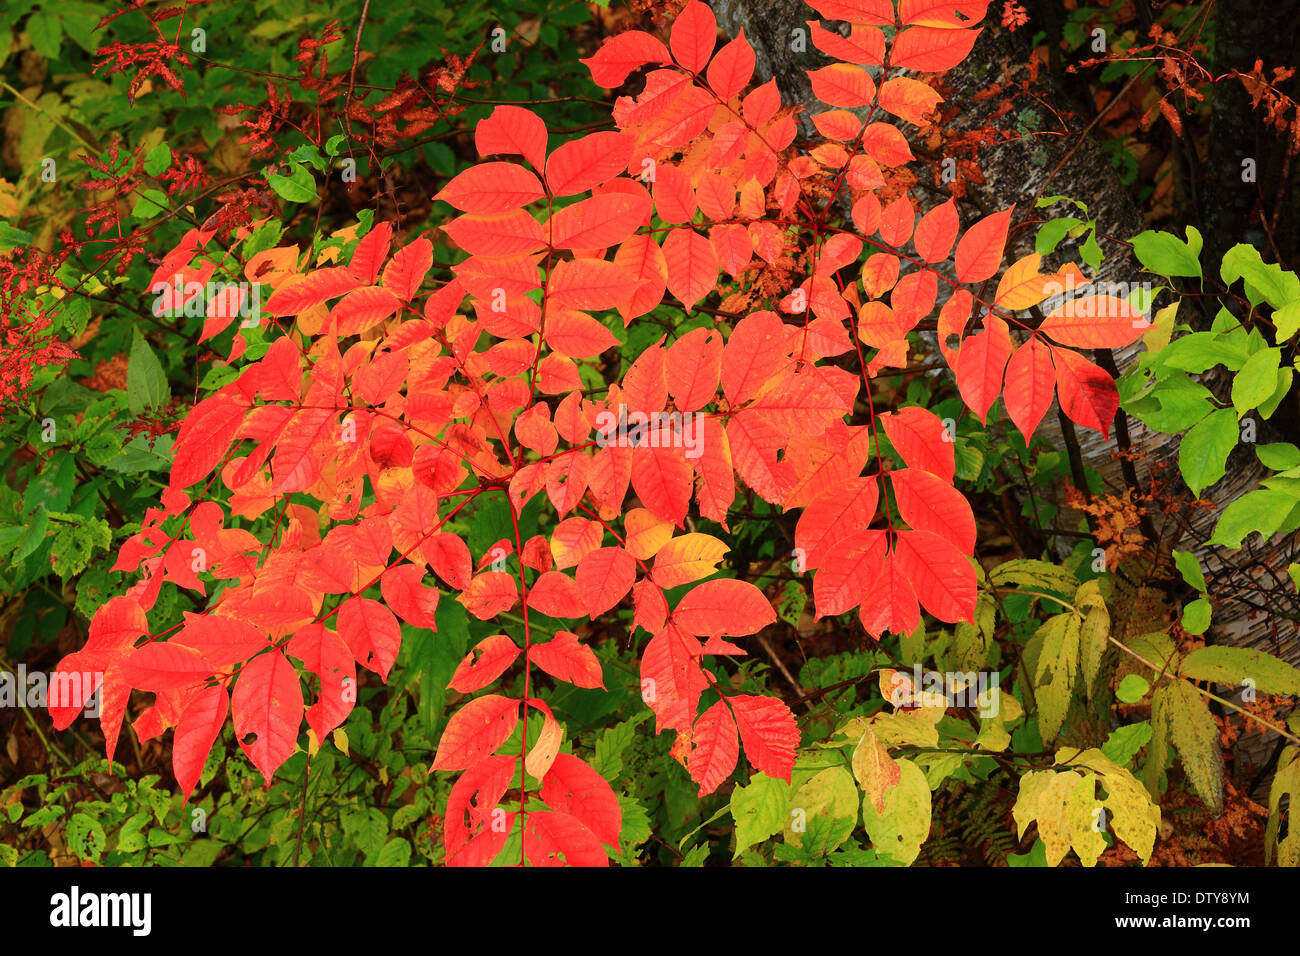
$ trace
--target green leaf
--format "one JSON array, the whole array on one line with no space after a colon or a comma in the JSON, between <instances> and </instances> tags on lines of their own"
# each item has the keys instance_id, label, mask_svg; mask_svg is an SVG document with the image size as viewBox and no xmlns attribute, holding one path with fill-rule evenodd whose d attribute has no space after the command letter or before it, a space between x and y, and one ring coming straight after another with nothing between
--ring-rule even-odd
<instances>
[{"instance_id":1,"label":"green leaf","mask_svg":"<svg viewBox=\"0 0 1300 956\"><path fill-rule=\"evenodd\" d=\"M1150 684L1146 679L1137 674L1129 674L1122 679L1116 689L1116 698L1123 703L1130 704L1136 703L1144 698L1150 689Z\"/></svg>"},{"instance_id":2,"label":"green leaf","mask_svg":"<svg viewBox=\"0 0 1300 956\"><path fill-rule=\"evenodd\" d=\"M1205 593L1207 589L1205 580L1197 558L1193 553L1184 551L1174 550L1172 554L1175 564L1185 582L1199 592Z\"/></svg>"},{"instance_id":3,"label":"green leaf","mask_svg":"<svg viewBox=\"0 0 1300 956\"><path fill-rule=\"evenodd\" d=\"M1300 281L1293 272L1286 271L1276 264L1264 264L1257 249L1247 244L1237 244L1225 253L1220 270L1224 282L1230 285L1238 278L1244 279L1248 298L1253 306L1265 300L1276 309L1300 298Z\"/></svg>"},{"instance_id":4,"label":"green leaf","mask_svg":"<svg viewBox=\"0 0 1300 956\"><path fill-rule=\"evenodd\" d=\"M1294 373L1292 367L1284 366L1277 371L1277 383L1271 396L1258 405L1259 414L1266 420L1271 417L1290 390L1292 378Z\"/></svg>"},{"instance_id":5,"label":"green leaf","mask_svg":"<svg viewBox=\"0 0 1300 956\"><path fill-rule=\"evenodd\" d=\"M1190 225L1186 231L1189 241L1183 242L1171 233L1152 231L1143 232L1132 239L1135 254L1141 264L1151 271L1163 276L1202 277L1202 271L1199 261L1199 256L1203 243L1200 233Z\"/></svg>"},{"instance_id":6,"label":"green leaf","mask_svg":"<svg viewBox=\"0 0 1300 956\"><path fill-rule=\"evenodd\" d=\"M132 208L131 217L137 220L148 220L168 210L169 206L169 201L165 193L157 189L147 188L140 191Z\"/></svg>"},{"instance_id":7,"label":"green leaf","mask_svg":"<svg viewBox=\"0 0 1300 956\"><path fill-rule=\"evenodd\" d=\"M767 839L783 830L789 817L789 808L791 800L790 784L757 771L747 786L738 787L733 790L730 803L731 812L736 824L736 846L733 859L750 847Z\"/></svg>"},{"instance_id":8,"label":"green leaf","mask_svg":"<svg viewBox=\"0 0 1300 956\"><path fill-rule=\"evenodd\" d=\"M106 844L106 835L103 827L98 820L84 813L77 813L70 818L67 825L65 836L68 846L79 859L98 861Z\"/></svg>"},{"instance_id":9,"label":"green leaf","mask_svg":"<svg viewBox=\"0 0 1300 956\"><path fill-rule=\"evenodd\" d=\"M1120 727L1111 732L1101 750L1108 758L1120 766L1127 766L1152 737L1152 728L1149 720Z\"/></svg>"},{"instance_id":10,"label":"green leaf","mask_svg":"<svg viewBox=\"0 0 1300 956\"><path fill-rule=\"evenodd\" d=\"M1261 404L1272 396L1277 385L1277 376L1280 365L1281 353L1280 348L1268 348L1255 353L1249 358L1233 380L1231 396L1239 417Z\"/></svg>"},{"instance_id":11,"label":"green leaf","mask_svg":"<svg viewBox=\"0 0 1300 956\"><path fill-rule=\"evenodd\" d=\"M1221 363L1234 371L1243 367L1249 356L1244 339L1213 331L1209 332L1195 332L1176 339L1160 353L1156 361L1161 368L1173 368L1199 374Z\"/></svg>"},{"instance_id":12,"label":"green leaf","mask_svg":"<svg viewBox=\"0 0 1300 956\"><path fill-rule=\"evenodd\" d=\"M153 147L146 155L144 169L149 176L157 176L170 167L173 159L171 150L168 144L164 142Z\"/></svg>"},{"instance_id":13,"label":"green leaf","mask_svg":"<svg viewBox=\"0 0 1300 956\"><path fill-rule=\"evenodd\" d=\"M1275 471L1284 471L1300 465L1300 448L1293 444L1285 442L1256 445L1256 452L1259 459L1264 466Z\"/></svg>"},{"instance_id":14,"label":"green leaf","mask_svg":"<svg viewBox=\"0 0 1300 956\"><path fill-rule=\"evenodd\" d=\"M48 60L56 60L59 56L62 27L57 15L42 10L32 14L26 24L26 29L34 49Z\"/></svg>"},{"instance_id":15,"label":"green leaf","mask_svg":"<svg viewBox=\"0 0 1300 956\"><path fill-rule=\"evenodd\" d=\"M1275 328L1275 342L1279 345L1288 340L1300 329L1300 299L1288 303L1274 311L1273 320Z\"/></svg>"},{"instance_id":16,"label":"green leaf","mask_svg":"<svg viewBox=\"0 0 1300 956\"><path fill-rule=\"evenodd\" d=\"M87 518L74 514L60 515L64 520L57 523L51 546L51 564L53 571L66 581L79 574L86 568L95 551L105 550L111 545L111 531L106 521L96 517Z\"/></svg>"},{"instance_id":17,"label":"green leaf","mask_svg":"<svg viewBox=\"0 0 1300 956\"><path fill-rule=\"evenodd\" d=\"M291 163L289 177L276 173L267 173L268 183L277 194L289 202L301 204L314 200L317 196L315 179L306 167Z\"/></svg>"},{"instance_id":18,"label":"green leaf","mask_svg":"<svg viewBox=\"0 0 1300 956\"><path fill-rule=\"evenodd\" d=\"M1210 603L1203 598L1198 598L1187 605L1183 610L1181 626L1188 634L1201 635L1207 630L1211 621L1212 609Z\"/></svg>"},{"instance_id":19,"label":"green leaf","mask_svg":"<svg viewBox=\"0 0 1300 956\"><path fill-rule=\"evenodd\" d=\"M1253 532L1258 532L1265 541L1278 531L1296 506L1300 503L1292 493L1277 489L1256 489L1230 502L1220 516L1213 535L1207 543L1240 549L1244 537Z\"/></svg>"},{"instance_id":20,"label":"green leaf","mask_svg":"<svg viewBox=\"0 0 1300 956\"><path fill-rule=\"evenodd\" d=\"M1220 480L1226 472L1226 459L1239 440L1237 417L1231 409L1220 409L1190 429L1182 440L1179 450L1179 468L1192 493L1199 497L1202 490Z\"/></svg>"},{"instance_id":21,"label":"green leaf","mask_svg":"<svg viewBox=\"0 0 1300 956\"><path fill-rule=\"evenodd\" d=\"M411 846L405 839L394 837L386 842L378 853L373 858L373 863L369 857L365 865L380 867L405 867L409 864L411 855Z\"/></svg>"},{"instance_id":22,"label":"green leaf","mask_svg":"<svg viewBox=\"0 0 1300 956\"><path fill-rule=\"evenodd\" d=\"M1046 221L1040 228L1035 243L1035 251L1041 255L1048 255L1052 253L1070 230L1075 227L1083 224L1083 220L1067 216Z\"/></svg>"},{"instance_id":23,"label":"green leaf","mask_svg":"<svg viewBox=\"0 0 1300 956\"><path fill-rule=\"evenodd\" d=\"M133 332L127 375L127 396L129 409L133 415L139 415L147 409L160 408L168 402L170 393L165 373L156 354L137 328Z\"/></svg>"},{"instance_id":24,"label":"green leaf","mask_svg":"<svg viewBox=\"0 0 1300 956\"><path fill-rule=\"evenodd\" d=\"M1260 693L1300 696L1300 670L1289 664L1261 651L1247 648L1215 645L1198 648L1187 655L1181 663L1180 674L1198 680L1212 681L1237 688L1251 679Z\"/></svg>"}]
</instances>

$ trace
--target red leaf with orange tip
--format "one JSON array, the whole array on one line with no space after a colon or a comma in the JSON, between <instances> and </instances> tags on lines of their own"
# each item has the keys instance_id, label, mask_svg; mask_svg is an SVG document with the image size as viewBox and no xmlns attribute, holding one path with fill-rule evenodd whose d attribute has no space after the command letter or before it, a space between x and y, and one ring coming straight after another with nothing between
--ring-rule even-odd
<instances>
[{"instance_id":1,"label":"red leaf with orange tip","mask_svg":"<svg viewBox=\"0 0 1300 956\"><path fill-rule=\"evenodd\" d=\"M519 700L497 695L486 695L470 701L452 715L443 732L430 770L465 770L493 754L510 736L519 720Z\"/></svg>"}]
</instances>

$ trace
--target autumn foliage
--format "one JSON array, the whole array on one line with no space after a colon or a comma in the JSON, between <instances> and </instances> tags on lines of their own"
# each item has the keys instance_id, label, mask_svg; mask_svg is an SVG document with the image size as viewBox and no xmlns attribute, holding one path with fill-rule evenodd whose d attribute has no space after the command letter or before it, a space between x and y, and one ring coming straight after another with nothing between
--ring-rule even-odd
<instances>
[{"instance_id":1,"label":"autumn foliage","mask_svg":"<svg viewBox=\"0 0 1300 956\"><path fill-rule=\"evenodd\" d=\"M321 741L351 713L362 670L386 680L399 652L402 625L433 630L438 601L458 600L475 619L520 622L474 646L449 683L463 699L443 730L431 771L458 775L445 808L446 861L458 866L493 862L515 832L527 863L603 865L619 838L620 805L608 783L580 756L560 752L564 732L543 697L551 685L604 686L583 626L630 605L644 701L701 795L715 791L740 767L789 780L801 731L780 697L732 693L722 668L777 618L768 596L751 582L716 574L729 546L695 524L728 528L739 488L798 518L795 547L809 572L817 617L855 612L868 635L913 632L924 613L944 623L971 622L977 598L974 515L954 483L954 437L945 421L921 406L880 407L872 378L908 364L908 334L929 319L968 409L983 421L1000 395L1013 425L1029 438L1054 402L1080 427L1107 433L1119 403L1113 379L1080 351L1126 346L1148 326L1122 299L1083 293L1037 319L1028 310L1087 281L1075 267L1043 274L1037 254L1002 267L1013 209L961 223L954 199L921 214L901 168L915 157L901 128L925 122L941 99L926 75L949 69L970 53L987 1L813 0L820 16L853 24L846 36L810 22L812 43L837 62L809 73L821 109L810 141L772 82L754 86L755 55L743 35L720 45L711 9L689 2L664 41L642 31L619 33L586 62L597 85L615 89L640 72L644 87L613 104L614 129L559 141L532 110L502 105L473 131L481 161L449 179L434 198L457 211L439 229L463 254L449 279L434 279L431 236L400 239L381 221L341 255L306 259L295 245L261 252L244 262L245 278L272 290L260 314L277 331L255 357L236 334L228 358L239 376L190 409L179 430L169 485L113 568L139 573L138 583L100 608L85 643L59 669L105 673L101 722L111 758L132 690L156 695L132 727L142 741L172 730L175 779L188 794L228 718L244 752L269 781L308 731ZM618 381L593 389L590 374L625 329L663 304L715 317L714 325L645 347ZM162 258L154 283L204 281L230 253L201 228ZM507 501L515 533L477 555L446 523L494 497ZM150 620L163 584L211 597L204 613ZM547 534L523 538L518 515L535 498L552 514ZM211 304L202 338L216 339L239 317ZM85 701L72 698L50 708L57 728L68 727ZM493 692L503 675L523 673L523 697ZM273 532L260 538L233 521L270 515ZM524 720L522 755L498 753ZM568 622L566 630L537 626L538 616Z\"/></svg>"}]
</instances>

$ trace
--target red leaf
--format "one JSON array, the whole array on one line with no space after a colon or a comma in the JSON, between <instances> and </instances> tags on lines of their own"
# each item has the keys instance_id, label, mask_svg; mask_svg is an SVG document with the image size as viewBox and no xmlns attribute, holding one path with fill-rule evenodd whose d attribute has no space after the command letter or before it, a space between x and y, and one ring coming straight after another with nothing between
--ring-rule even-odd
<instances>
[{"instance_id":1,"label":"red leaf","mask_svg":"<svg viewBox=\"0 0 1300 956\"><path fill-rule=\"evenodd\" d=\"M643 31L631 30L608 38L592 57L578 60L590 69L593 82L602 87L613 88L622 85L631 71L649 63L666 64L670 62L669 51L660 40Z\"/></svg>"},{"instance_id":2,"label":"red leaf","mask_svg":"<svg viewBox=\"0 0 1300 956\"><path fill-rule=\"evenodd\" d=\"M590 647L579 644L577 636L568 631L558 631L550 642L530 645L529 660L554 678L585 688L604 687L600 664Z\"/></svg>"},{"instance_id":3,"label":"red leaf","mask_svg":"<svg viewBox=\"0 0 1300 956\"><path fill-rule=\"evenodd\" d=\"M668 728L681 731L689 729L694 719L700 695L710 685L699 663L701 644L681 628L671 623L651 638L642 653L640 673L643 699L656 715L656 734Z\"/></svg>"},{"instance_id":4,"label":"red leaf","mask_svg":"<svg viewBox=\"0 0 1300 956\"><path fill-rule=\"evenodd\" d=\"M695 723L690 736L691 748L687 761L687 768L691 778L700 784L699 796L702 797L716 790L730 775L735 768L739 753L736 724L724 700L719 700L704 712Z\"/></svg>"},{"instance_id":5,"label":"red leaf","mask_svg":"<svg viewBox=\"0 0 1300 956\"><path fill-rule=\"evenodd\" d=\"M848 536L841 540L823 563L814 578L813 593L817 619L843 613L858 605L882 571L887 544L885 531L864 531Z\"/></svg>"},{"instance_id":6,"label":"red leaf","mask_svg":"<svg viewBox=\"0 0 1300 956\"><path fill-rule=\"evenodd\" d=\"M949 623L972 622L977 592L976 572L970 560L948 541L930 531L898 531L893 557L899 571L907 580L921 605L939 620Z\"/></svg>"},{"instance_id":7,"label":"red leaf","mask_svg":"<svg viewBox=\"0 0 1300 956\"><path fill-rule=\"evenodd\" d=\"M650 202L644 194L611 193L592 197L561 209L550 220L551 245L558 249L588 249L607 248L618 244L633 234L649 212Z\"/></svg>"},{"instance_id":8,"label":"red leaf","mask_svg":"<svg viewBox=\"0 0 1300 956\"><path fill-rule=\"evenodd\" d=\"M895 21L893 3L889 0L811 0L810 6L827 19L844 21L856 24L868 24L893 26Z\"/></svg>"},{"instance_id":9,"label":"red leaf","mask_svg":"<svg viewBox=\"0 0 1300 956\"><path fill-rule=\"evenodd\" d=\"M701 328L690 331L673 343L667 351L667 376L668 388L677 410L684 412L697 411L713 401L718 389L724 347L721 335L716 330Z\"/></svg>"},{"instance_id":10,"label":"red leaf","mask_svg":"<svg viewBox=\"0 0 1300 956\"><path fill-rule=\"evenodd\" d=\"M673 620L689 633L702 636L743 636L753 634L775 621L776 615L769 601L757 587L750 583L733 579L718 579L697 585L685 595L672 612Z\"/></svg>"},{"instance_id":11,"label":"red leaf","mask_svg":"<svg viewBox=\"0 0 1300 956\"><path fill-rule=\"evenodd\" d=\"M464 212L481 213L497 213L519 208L544 197L545 192L537 176L518 164L495 161L473 166L457 175L432 198L448 203Z\"/></svg>"},{"instance_id":12,"label":"red leaf","mask_svg":"<svg viewBox=\"0 0 1300 956\"><path fill-rule=\"evenodd\" d=\"M544 121L530 110L510 105L497 105L488 118L479 122L475 128L475 144L480 156L499 154L522 155L537 170L544 169L548 135Z\"/></svg>"},{"instance_id":13,"label":"red leaf","mask_svg":"<svg viewBox=\"0 0 1300 956\"><path fill-rule=\"evenodd\" d=\"M1001 318L990 315L985 317L985 328L979 333L964 340L960 347L954 372L961 396L983 423L986 419L989 409L1002 391L1004 370L1012 354L1012 344L1006 324Z\"/></svg>"},{"instance_id":14,"label":"red leaf","mask_svg":"<svg viewBox=\"0 0 1300 956\"><path fill-rule=\"evenodd\" d=\"M119 672L122 678L134 688L156 692L173 690L201 682L213 674L213 667L198 651L184 645L167 642L152 642L135 649L121 664Z\"/></svg>"},{"instance_id":15,"label":"red leaf","mask_svg":"<svg viewBox=\"0 0 1300 956\"><path fill-rule=\"evenodd\" d=\"M272 314L284 316L297 315L312 307L359 287L362 283L348 269L340 267L327 267L298 278L286 279L265 304L265 309Z\"/></svg>"},{"instance_id":16,"label":"red leaf","mask_svg":"<svg viewBox=\"0 0 1300 956\"><path fill-rule=\"evenodd\" d=\"M472 693L495 681L516 659L520 653L520 649L511 638L502 633L483 639L466 655L453 674L448 686L461 693Z\"/></svg>"},{"instance_id":17,"label":"red leaf","mask_svg":"<svg viewBox=\"0 0 1300 956\"><path fill-rule=\"evenodd\" d=\"M523 839L524 856L532 866L571 866L594 867L608 866L608 857L598 838L575 817L567 813L546 811L532 811L527 814Z\"/></svg>"},{"instance_id":18,"label":"red leaf","mask_svg":"<svg viewBox=\"0 0 1300 956\"><path fill-rule=\"evenodd\" d=\"M218 394L201 402L192 409L183 422L173 448L174 457L169 485L175 489L182 489L208 477L226 454L233 439L244 419L247 409Z\"/></svg>"},{"instance_id":19,"label":"red leaf","mask_svg":"<svg viewBox=\"0 0 1300 956\"><path fill-rule=\"evenodd\" d=\"M1118 408L1118 395L1116 387L1109 374L1076 352L1066 349L1050 349L1055 366L1057 390L1062 411L1073 421L1081 426L1099 431L1105 436Z\"/></svg>"},{"instance_id":20,"label":"red leaf","mask_svg":"<svg viewBox=\"0 0 1300 956\"><path fill-rule=\"evenodd\" d=\"M933 532L953 544L965 554L972 554L976 538L975 522L971 506L964 496L949 484L925 471L910 468L888 472L900 514L910 527L916 530Z\"/></svg>"},{"instance_id":21,"label":"red leaf","mask_svg":"<svg viewBox=\"0 0 1300 956\"><path fill-rule=\"evenodd\" d=\"M955 199L951 199L932 209L920 218L915 229L915 244L918 252L926 262L933 263L946 259L956 238L959 226Z\"/></svg>"},{"instance_id":22,"label":"red leaf","mask_svg":"<svg viewBox=\"0 0 1300 956\"><path fill-rule=\"evenodd\" d=\"M670 48L677 63L692 73L702 72L712 55L717 37L717 26L714 13L707 5L697 0L690 0L674 22L670 37Z\"/></svg>"},{"instance_id":23,"label":"red leaf","mask_svg":"<svg viewBox=\"0 0 1300 956\"><path fill-rule=\"evenodd\" d=\"M946 71L960 63L970 52L976 39L981 31L921 26L913 26L900 31L895 37L890 53L890 67L930 72Z\"/></svg>"},{"instance_id":24,"label":"red leaf","mask_svg":"<svg viewBox=\"0 0 1300 956\"><path fill-rule=\"evenodd\" d=\"M916 125L921 126L926 124L936 105L944 99L931 87L916 80L903 77L894 77L886 81L880 88L879 102L883 109Z\"/></svg>"},{"instance_id":25,"label":"red leaf","mask_svg":"<svg viewBox=\"0 0 1300 956\"><path fill-rule=\"evenodd\" d=\"M518 600L518 593L514 577L505 572L488 571L477 575L470 580L469 584L457 598L468 611L480 620L486 620L510 609Z\"/></svg>"},{"instance_id":26,"label":"red leaf","mask_svg":"<svg viewBox=\"0 0 1300 956\"><path fill-rule=\"evenodd\" d=\"M675 441L680 444L680 439L675 439L673 427L665 422L649 425L644 442L634 450L634 463L631 476L631 484L642 504L658 517L683 527L693 484L693 469L685 457L683 448L671 447ZM694 430L694 422L684 422L682 427ZM698 440L698 435L692 431L693 440Z\"/></svg>"},{"instance_id":27,"label":"red leaf","mask_svg":"<svg viewBox=\"0 0 1300 956\"><path fill-rule=\"evenodd\" d=\"M922 468L952 484L955 472L955 444L949 438L947 430L938 417L928 410L910 405L895 412L880 415L879 419L891 443L909 467Z\"/></svg>"},{"instance_id":28,"label":"red leaf","mask_svg":"<svg viewBox=\"0 0 1300 956\"><path fill-rule=\"evenodd\" d=\"M676 229L664 241L663 252L667 270L667 289L682 302L687 312L712 290L717 280L718 268L717 256L712 243L705 237L691 229Z\"/></svg>"},{"instance_id":29,"label":"red leaf","mask_svg":"<svg viewBox=\"0 0 1300 956\"><path fill-rule=\"evenodd\" d=\"M373 284L377 278L384 260L388 256L392 235L392 225L385 221L374 224L372 228L357 244L347 268L350 274L364 285Z\"/></svg>"},{"instance_id":30,"label":"red leaf","mask_svg":"<svg viewBox=\"0 0 1300 956\"><path fill-rule=\"evenodd\" d=\"M868 633L877 638L886 631L898 634L912 634L919 624L920 614L916 596L895 550L887 555L883 571L864 596L859 611L860 620Z\"/></svg>"},{"instance_id":31,"label":"red leaf","mask_svg":"<svg viewBox=\"0 0 1300 956\"><path fill-rule=\"evenodd\" d=\"M185 804L195 787L210 752L225 722L229 709L229 699L225 686L213 685L202 690L187 705L176 727L173 744L173 771Z\"/></svg>"},{"instance_id":32,"label":"red leaf","mask_svg":"<svg viewBox=\"0 0 1300 956\"><path fill-rule=\"evenodd\" d=\"M1013 207L987 216L971 226L957 243L955 254L955 267L957 280L964 283L982 282L996 274L1001 261ZM939 31L944 32L961 32L957 31Z\"/></svg>"},{"instance_id":33,"label":"red leaf","mask_svg":"<svg viewBox=\"0 0 1300 956\"><path fill-rule=\"evenodd\" d=\"M503 847L509 835L514 815L497 809L516 773L518 757L507 755L487 757L461 775L452 788L448 798L445 818L444 841L448 866L486 866L492 862Z\"/></svg>"},{"instance_id":34,"label":"red leaf","mask_svg":"<svg viewBox=\"0 0 1300 956\"><path fill-rule=\"evenodd\" d=\"M399 651L401 640L400 625L392 613L385 605L371 599L354 597L342 603L338 612L338 633L352 652L357 663L376 673L385 681Z\"/></svg>"},{"instance_id":35,"label":"red leaf","mask_svg":"<svg viewBox=\"0 0 1300 956\"><path fill-rule=\"evenodd\" d=\"M568 618L576 618L587 614L587 606L582 593L574 579L559 571L548 571L541 574L528 591L527 606L551 617Z\"/></svg>"},{"instance_id":36,"label":"red leaf","mask_svg":"<svg viewBox=\"0 0 1300 956\"><path fill-rule=\"evenodd\" d=\"M707 77L709 85L720 98L725 101L730 100L738 95L750 81L755 65L755 55L752 47L746 39L742 27L736 38L727 43L721 48L708 66Z\"/></svg>"},{"instance_id":37,"label":"red leaf","mask_svg":"<svg viewBox=\"0 0 1300 956\"><path fill-rule=\"evenodd\" d=\"M418 238L396 252L383 271L382 280L383 286L403 302L409 302L414 298L421 283L431 267L433 260L433 251L431 242L425 238Z\"/></svg>"},{"instance_id":38,"label":"red leaf","mask_svg":"<svg viewBox=\"0 0 1300 956\"><path fill-rule=\"evenodd\" d=\"M838 63L808 73L814 94L823 102L831 106L846 107L857 107L872 104L876 94L876 87L867 71L860 66Z\"/></svg>"},{"instance_id":39,"label":"red leaf","mask_svg":"<svg viewBox=\"0 0 1300 956\"><path fill-rule=\"evenodd\" d=\"M1145 317L1125 300L1109 295L1089 295L1068 300L1050 313L1041 323L1038 331L1063 345L1081 348L1118 348L1135 342L1150 326Z\"/></svg>"},{"instance_id":40,"label":"red leaf","mask_svg":"<svg viewBox=\"0 0 1300 956\"><path fill-rule=\"evenodd\" d=\"M594 619L618 604L629 591L634 581L636 568L635 559L622 548L616 546L596 549L589 554L578 564L575 579L585 601L589 615Z\"/></svg>"},{"instance_id":41,"label":"red leaf","mask_svg":"<svg viewBox=\"0 0 1300 956\"><path fill-rule=\"evenodd\" d=\"M622 824L621 806L608 782L584 761L573 755L560 753L542 781L541 796L546 805L557 811L570 814L576 818L604 843L614 848L618 848Z\"/></svg>"},{"instance_id":42,"label":"red leaf","mask_svg":"<svg viewBox=\"0 0 1300 956\"><path fill-rule=\"evenodd\" d=\"M194 614L190 612L183 612L184 626L168 643L192 647L202 654L215 669L222 670L249 659L259 652L271 646L265 631L243 622L219 615Z\"/></svg>"},{"instance_id":43,"label":"red leaf","mask_svg":"<svg viewBox=\"0 0 1300 956\"><path fill-rule=\"evenodd\" d=\"M613 307L626 296L628 290L637 283L628 270L617 264L603 260L583 258L563 261L557 264L551 275L547 293L555 299L576 309L601 309Z\"/></svg>"},{"instance_id":44,"label":"red leaf","mask_svg":"<svg viewBox=\"0 0 1300 956\"><path fill-rule=\"evenodd\" d=\"M461 591L468 586L472 573L473 563L468 547L460 537L447 531L430 536L421 547L421 555L434 573L451 588Z\"/></svg>"},{"instance_id":45,"label":"red leaf","mask_svg":"<svg viewBox=\"0 0 1300 956\"><path fill-rule=\"evenodd\" d=\"M845 538L865 531L875 514L878 501L878 486L876 476L852 478L820 491L804 509L796 525L795 542L806 570L816 569L824 564L835 544Z\"/></svg>"},{"instance_id":46,"label":"red leaf","mask_svg":"<svg viewBox=\"0 0 1300 956\"><path fill-rule=\"evenodd\" d=\"M509 738L519 720L519 701L498 695L486 695L470 701L451 716L441 738L430 770L466 770L489 756Z\"/></svg>"},{"instance_id":47,"label":"red leaf","mask_svg":"<svg viewBox=\"0 0 1300 956\"><path fill-rule=\"evenodd\" d=\"M308 671L320 678L320 692L316 701L306 710L307 725L315 732L318 741L324 740L325 736L343 723L351 712L356 699L356 667L352 651L337 633L327 630L321 623L313 623L291 637L286 649L288 654L302 661Z\"/></svg>"},{"instance_id":48,"label":"red leaf","mask_svg":"<svg viewBox=\"0 0 1300 956\"><path fill-rule=\"evenodd\" d=\"M594 132L579 139L564 143L551 153L546 166L546 179L553 195L559 197L582 193L608 181L626 170L632 157L633 139L622 132Z\"/></svg>"},{"instance_id":49,"label":"red leaf","mask_svg":"<svg viewBox=\"0 0 1300 956\"><path fill-rule=\"evenodd\" d=\"M1055 389L1055 374L1050 348L1039 340L1036 335L1020 346L1006 366L1004 402L1009 416L1028 442L1039 423L1051 406Z\"/></svg>"},{"instance_id":50,"label":"red leaf","mask_svg":"<svg viewBox=\"0 0 1300 956\"><path fill-rule=\"evenodd\" d=\"M401 302L392 292L382 288L368 286L353 290L345 295L330 312L330 319L335 323L339 336L358 335L370 330L374 326L396 314L401 306Z\"/></svg>"},{"instance_id":51,"label":"red leaf","mask_svg":"<svg viewBox=\"0 0 1300 956\"><path fill-rule=\"evenodd\" d=\"M725 699L732 709L746 756L754 768L771 777L789 782L800 737L794 716L786 705L775 697L745 695L737 695Z\"/></svg>"},{"instance_id":52,"label":"red leaf","mask_svg":"<svg viewBox=\"0 0 1300 956\"><path fill-rule=\"evenodd\" d=\"M242 750L262 774L268 786L276 770L294 751L304 711L304 703L298 674L281 652L277 650L256 657L242 668L237 679L232 697L232 707L235 732Z\"/></svg>"},{"instance_id":53,"label":"red leaf","mask_svg":"<svg viewBox=\"0 0 1300 956\"><path fill-rule=\"evenodd\" d=\"M385 604L412 626L436 631L436 620L435 613L440 595L436 588L423 587L424 568L416 565L402 564L388 569L380 579L381 591Z\"/></svg>"}]
</instances>

